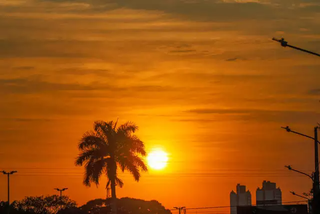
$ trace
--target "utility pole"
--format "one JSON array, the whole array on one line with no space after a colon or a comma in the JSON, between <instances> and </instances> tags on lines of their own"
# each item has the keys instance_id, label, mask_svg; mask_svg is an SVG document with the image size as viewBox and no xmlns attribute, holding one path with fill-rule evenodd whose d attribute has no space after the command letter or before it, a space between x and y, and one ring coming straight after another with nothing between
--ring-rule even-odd
<instances>
[{"instance_id":1,"label":"utility pole","mask_svg":"<svg viewBox=\"0 0 320 214\"><path fill-rule=\"evenodd\" d=\"M12 174L17 173L17 171L5 172L7 171L3 171L1 172L5 175L7 175L8 189L8 209L7 213L9 214L10 212L10 175L14 175Z\"/></svg>"},{"instance_id":2,"label":"utility pole","mask_svg":"<svg viewBox=\"0 0 320 214\"><path fill-rule=\"evenodd\" d=\"M62 197L62 192L68 189L69 188L58 189L60 188L56 188L54 189L60 192L60 197Z\"/></svg>"},{"instance_id":3,"label":"utility pole","mask_svg":"<svg viewBox=\"0 0 320 214\"><path fill-rule=\"evenodd\" d=\"M291 191L290 192L290 193L298 197L302 198L307 199L308 204L309 214L312 214L312 211L311 200L308 196L307 198L308 195L304 193L303 194L303 195L296 194L295 192Z\"/></svg>"},{"instance_id":4,"label":"utility pole","mask_svg":"<svg viewBox=\"0 0 320 214\"><path fill-rule=\"evenodd\" d=\"M314 178L315 188L318 192L319 190L319 166L318 149L318 142L319 144L318 139L318 129L319 127L317 126L315 127L314 128L314 141L315 163L315 169Z\"/></svg>"},{"instance_id":5,"label":"utility pole","mask_svg":"<svg viewBox=\"0 0 320 214\"><path fill-rule=\"evenodd\" d=\"M313 199L311 198L309 198L310 194L304 193L303 194L303 195L296 194L296 193L291 191L290 193L298 197L307 199L308 200L309 214L319 214L315 211L315 207L316 205L312 202L316 201L314 199L315 198L313 194ZM315 187L314 174L313 172L312 175L310 175L308 174L295 169L293 169L290 165L288 166L284 166L290 170L306 176L310 178L312 180L313 188L312 192L316 191Z\"/></svg>"},{"instance_id":6,"label":"utility pole","mask_svg":"<svg viewBox=\"0 0 320 214\"><path fill-rule=\"evenodd\" d=\"M179 210L179 214L181 214L181 210L185 210L187 208L183 207L173 207L178 210Z\"/></svg>"},{"instance_id":7,"label":"utility pole","mask_svg":"<svg viewBox=\"0 0 320 214\"><path fill-rule=\"evenodd\" d=\"M282 47L288 47L304 52L320 57L320 54L304 49L294 46L288 44L288 42L283 39L285 38L279 39L281 40L273 38L272 40L276 41L280 43Z\"/></svg>"},{"instance_id":8,"label":"utility pole","mask_svg":"<svg viewBox=\"0 0 320 214\"><path fill-rule=\"evenodd\" d=\"M319 168L318 151L318 134L317 132L319 127L315 127L314 130L314 137L315 161L315 165L314 182L314 188L312 205L313 213L318 214L320 213L320 209L319 204L318 205L320 195L319 194Z\"/></svg>"},{"instance_id":9,"label":"utility pole","mask_svg":"<svg viewBox=\"0 0 320 214\"><path fill-rule=\"evenodd\" d=\"M313 190L312 209L314 214L319 214L320 212L320 208L317 202L320 195L319 194L319 166L318 147L318 143L320 143L318 140L318 126L314 127L314 137L309 136L292 130L287 126L285 127L280 127L282 128L289 132L308 138L313 139L314 141L314 153L315 171L313 175L313 176L308 175L305 173L301 173L300 171L294 170L289 166L285 166L290 170L292 170L308 176L313 180Z\"/></svg>"}]
</instances>

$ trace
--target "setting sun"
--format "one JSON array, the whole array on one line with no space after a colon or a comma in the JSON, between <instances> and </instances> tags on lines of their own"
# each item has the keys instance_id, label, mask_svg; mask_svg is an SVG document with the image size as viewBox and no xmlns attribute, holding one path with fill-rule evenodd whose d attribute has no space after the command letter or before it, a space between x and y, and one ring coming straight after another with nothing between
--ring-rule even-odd
<instances>
[{"instance_id":1,"label":"setting sun","mask_svg":"<svg viewBox=\"0 0 320 214\"><path fill-rule=\"evenodd\" d=\"M152 169L159 170L165 168L167 164L168 158L168 157L167 153L162 150L154 150L149 153L147 158L148 164Z\"/></svg>"}]
</instances>

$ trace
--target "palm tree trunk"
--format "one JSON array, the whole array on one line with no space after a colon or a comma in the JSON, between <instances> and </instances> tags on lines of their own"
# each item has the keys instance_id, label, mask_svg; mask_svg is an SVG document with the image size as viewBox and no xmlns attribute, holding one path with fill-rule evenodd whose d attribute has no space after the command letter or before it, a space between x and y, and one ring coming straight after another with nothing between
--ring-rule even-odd
<instances>
[{"instance_id":1,"label":"palm tree trunk","mask_svg":"<svg viewBox=\"0 0 320 214\"><path fill-rule=\"evenodd\" d=\"M112 179L111 182L111 186L112 200L112 204L111 209L112 207L112 212L110 213L114 214L117 214L117 207L116 203L117 201L116 194L116 190L115 179Z\"/></svg>"},{"instance_id":2,"label":"palm tree trunk","mask_svg":"<svg viewBox=\"0 0 320 214\"><path fill-rule=\"evenodd\" d=\"M112 174L111 183L111 187L112 203L112 207L111 205L112 210L111 213L113 214L117 214L117 206L116 201L117 203L116 192L116 180L115 182L116 174L116 162L114 161L112 168Z\"/></svg>"}]
</instances>

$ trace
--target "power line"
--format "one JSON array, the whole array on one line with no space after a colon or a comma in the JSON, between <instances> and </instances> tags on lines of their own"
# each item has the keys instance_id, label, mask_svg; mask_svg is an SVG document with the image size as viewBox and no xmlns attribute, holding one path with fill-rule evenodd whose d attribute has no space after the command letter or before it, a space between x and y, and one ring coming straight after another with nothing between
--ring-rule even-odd
<instances>
[{"instance_id":1,"label":"power line","mask_svg":"<svg viewBox=\"0 0 320 214\"><path fill-rule=\"evenodd\" d=\"M225 206L221 206L205 207L194 207L190 208L186 207L183 209L190 210L201 210L214 209L229 208L233 207L237 207L238 206L233 206L223 205ZM306 201L304 200L302 201L286 201L282 202L282 205L290 204L295 203L306 203ZM172 211L177 209L176 207L175 209L171 209ZM257 205L253 205L251 206L255 206ZM270 206L272 206L271 204Z\"/></svg>"}]
</instances>

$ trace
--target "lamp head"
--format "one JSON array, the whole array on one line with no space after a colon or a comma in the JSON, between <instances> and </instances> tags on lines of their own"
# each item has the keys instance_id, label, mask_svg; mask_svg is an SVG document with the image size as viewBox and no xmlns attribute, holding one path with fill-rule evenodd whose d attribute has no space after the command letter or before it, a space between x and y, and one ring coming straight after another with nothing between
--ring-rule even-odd
<instances>
[{"instance_id":1,"label":"lamp head","mask_svg":"<svg viewBox=\"0 0 320 214\"><path fill-rule=\"evenodd\" d=\"M289 164L288 166L284 166L290 170L292 170L292 168Z\"/></svg>"},{"instance_id":2,"label":"lamp head","mask_svg":"<svg viewBox=\"0 0 320 214\"><path fill-rule=\"evenodd\" d=\"M291 130L288 125L287 127L286 125L285 129L287 132L291 132Z\"/></svg>"},{"instance_id":3,"label":"lamp head","mask_svg":"<svg viewBox=\"0 0 320 214\"><path fill-rule=\"evenodd\" d=\"M285 41L283 37L279 42L281 43L281 46L286 47L287 47L288 44L289 43Z\"/></svg>"}]
</instances>

